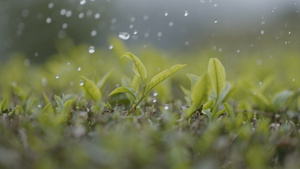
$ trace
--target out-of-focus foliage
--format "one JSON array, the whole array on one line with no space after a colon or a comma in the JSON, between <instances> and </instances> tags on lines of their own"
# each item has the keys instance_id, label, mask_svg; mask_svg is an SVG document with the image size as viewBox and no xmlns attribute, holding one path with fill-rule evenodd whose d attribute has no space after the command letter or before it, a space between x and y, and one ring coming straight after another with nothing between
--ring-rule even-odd
<instances>
[{"instance_id":1,"label":"out-of-focus foliage","mask_svg":"<svg viewBox=\"0 0 300 169\"><path fill-rule=\"evenodd\" d=\"M153 76L177 63L189 64L183 69L153 88L133 113L129 111L132 105L132 96L120 93L109 97L109 93L121 85L128 90L127 94L133 92L126 87L130 86L138 93L139 78L132 73L132 63L120 59L120 53L126 52L123 43L115 38L112 42L115 47L111 50L97 48L89 54L89 45L72 46L67 50L62 50L41 65L32 65L25 57L18 54L6 63L0 63L0 135L0 168L140 168L254 168L296 168L300 165L299 128L299 90L300 54L295 51L278 51L276 56L268 57L261 57L258 52L241 55L239 58L222 56L216 51L211 50L181 53L186 57L160 57L160 52L151 47L141 50L137 54L147 69L148 78ZM209 66L225 68L227 82L221 83L222 92L214 92L216 83L211 77L219 77L220 73L212 72L208 65L211 58L216 63ZM185 113L196 100L195 107L187 117ZM203 99L196 98L204 93ZM203 91L210 89L209 94ZM174 55L171 51L170 56Z\"/></svg>"}]
</instances>

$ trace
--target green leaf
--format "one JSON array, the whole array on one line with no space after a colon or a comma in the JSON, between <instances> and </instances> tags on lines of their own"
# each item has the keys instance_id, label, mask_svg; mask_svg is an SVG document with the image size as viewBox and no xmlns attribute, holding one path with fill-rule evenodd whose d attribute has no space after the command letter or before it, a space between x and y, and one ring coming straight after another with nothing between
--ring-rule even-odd
<instances>
[{"instance_id":1,"label":"green leaf","mask_svg":"<svg viewBox=\"0 0 300 169\"><path fill-rule=\"evenodd\" d=\"M133 61L134 63L134 71L137 75L141 77L142 80L144 85L146 85L147 81L147 71L144 65L138 57L137 57L133 54L129 52L126 53L121 56L121 58L125 57Z\"/></svg>"},{"instance_id":2,"label":"green leaf","mask_svg":"<svg viewBox=\"0 0 300 169\"><path fill-rule=\"evenodd\" d=\"M1 102L0 109L2 113L5 109L6 107L6 104L7 98L6 98Z\"/></svg>"},{"instance_id":3,"label":"green leaf","mask_svg":"<svg viewBox=\"0 0 300 169\"><path fill-rule=\"evenodd\" d=\"M187 74L187 75L189 79L191 84L191 88L190 89L192 90L194 86L194 84L198 81L200 77L196 75L192 74Z\"/></svg>"},{"instance_id":4,"label":"green leaf","mask_svg":"<svg viewBox=\"0 0 300 169\"><path fill-rule=\"evenodd\" d=\"M225 109L227 113L230 117L235 117L235 116L234 112L232 108L228 103L224 102L223 104L224 104Z\"/></svg>"},{"instance_id":5,"label":"green leaf","mask_svg":"<svg viewBox=\"0 0 300 169\"><path fill-rule=\"evenodd\" d=\"M195 84L193 90L192 88L191 97L193 102L191 106L188 110L187 112L187 116L188 118L205 102L206 102L210 94L212 89L211 87L211 83L210 78L208 74L209 73L206 73L202 75Z\"/></svg>"},{"instance_id":6,"label":"green leaf","mask_svg":"<svg viewBox=\"0 0 300 169\"><path fill-rule=\"evenodd\" d=\"M140 79L142 79L140 77L136 75L133 79L131 85L131 86L136 92L137 94L139 90Z\"/></svg>"},{"instance_id":7,"label":"green leaf","mask_svg":"<svg viewBox=\"0 0 300 169\"><path fill-rule=\"evenodd\" d=\"M136 99L137 97L137 95L135 91L133 91L135 90L129 87L119 87L117 88L111 92L109 96L120 93L126 93L130 95Z\"/></svg>"},{"instance_id":8,"label":"green leaf","mask_svg":"<svg viewBox=\"0 0 300 169\"><path fill-rule=\"evenodd\" d=\"M43 92L43 97L45 101L46 105L47 104L51 103L46 94L44 93Z\"/></svg>"},{"instance_id":9,"label":"green leaf","mask_svg":"<svg viewBox=\"0 0 300 169\"><path fill-rule=\"evenodd\" d=\"M64 108L64 103L62 99L58 96L54 95L54 98L57 104L59 111L62 111Z\"/></svg>"},{"instance_id":10,"label":"green leaf","mask_svg":"<svg viewBox=\"0 0 300 169\"><path fill-rule=\"evenodd\" d=\"M82 89L84 92L86 96L87 97L91 99L95 102L97 102L101 100L101 93L99 89L95 84L94 82L90 80L83 76L81 76L81 78L83 82Z\"/></svg>"},{"instance_id":11,"label":"green leaf","mask_svg":"<svg viewBox=\"0 0 300 169\"><path fill-rule=\"evenodd\" d=\"M214 100L212 99L208 101L203 105L203 110L210 109L212 109L214 104Z\"/></svg>"},{"instance_id":12,"label":"green leaf","mask_svg":"<svg viewBox=\"0 0 300 169\"><path fill-rule=\"evenodd\" d=\"M101 92L101 90L102 90L104 85L111 76L113 72L113 70L110 71L104 75L98 83L97 82L97 86Z\"/></svg>"},{"instance_id":13,"label":"green leaf","mask_svg":"<svg viewBox=\"0 0 300 169\"><path fill-rule=\"evenodd\" d=\"M222 104L222 102L226 97L230 91L231 87L231 84L228 82L227 81L225 87L222 92L218 98L217 103L216 101L216 106L220 104L221 102Z\"/></svg>"},{"instance_id":14,"label":"green leaf","mask_svg":"<svg viewBox=\"0 0 300 169\"><path fill-rule=\"evenodd\" d=\"M257 90L255 90L254 93L252 93L257 103L258 104L264 107L264 108L268 108L270 106L270 102L269 101L262 93Z\"/></svg>"},{"instance_id":15,"label":"green leaf","mask_svg":"<svg viewBox=\"0 0 300 169\"><path fill-rule=\"evenodd\" d=\"M287 100L291 95L292 97L293 92L288 90L285 90L281 92L276 94L273 98L271 104L272 104L272 108L276 111L278 111Z\"/></svg>"},{"instance_id":16,"label":"green leaf","mask_svg":"<svg viewBox=\"0 0 300 169\"><path fill-rule=\"evenodd\" d=\"M29 98L26 104L25 114L26 113L27 115L30 111L33 105L35 104L36 100L31 98Z\"/></svg>"},{"instance_id":17,"label":"green leaf","mask_svg":"<svg viewBox=\"0 0 300 169\"><path fill-rule=\"evenodd\" d=\"M154 87L167 78L172 75L179 70L186 66L186 64L177 64L175 65L170 68L163 71L159 73L151 79L147 87L146 92L147 93Z\"/></svg>"},{"instance_id":18,"label":"green leaf","mask_svg":"<svg viewBox=\"0 0 300 169\"><path fill-rule=\"evenodd\" d=\"M212 117L218 117L226 111L225 109L219 111L215 114L216 115Z\"/></svg>"},{"instance_id":19,"label":"green leaf","mask_svg":"<svg viewBox=\"0 0 300 169\"><path fill-rule=\"evenodd\" d=\"M208 71L208 72L211 78L212 82L213 89L218 98L222 91L225 87L226 83L226 79L225 70L221 62L216 58L212 58L209 60Z\"/></svg>"}]
</instances>

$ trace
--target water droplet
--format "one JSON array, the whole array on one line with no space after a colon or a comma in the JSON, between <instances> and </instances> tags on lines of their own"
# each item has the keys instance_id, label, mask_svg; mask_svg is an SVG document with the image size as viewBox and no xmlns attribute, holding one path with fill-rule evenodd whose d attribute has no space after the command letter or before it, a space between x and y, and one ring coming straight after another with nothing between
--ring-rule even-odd
<instances>
[{"instance_id":1,"label":"water droplet","mask_svg":"<svg viewBox=\"0 0 300 169\"><path fill-rule=\"evenodd\" d=\"M262 64L262 60L260 59L259 59L256 61L257 65L261 65Z\"/></svg>"},{"instance_id":2,"label":"water droplet","mask_svg":"<svg viewBox=\"0 0 300 169\"><path fill-rule=\"evenodd\" d=\"M129 29L132 29L134 27L131 23L129 26Z\"/></svg>"},{"instance_id":3,"label":"water droplet","mask_svg":"<svg viewBox=\"0 0 300 169\"><path fill-rule=\"evenodd\" d=\"M262 36L264 34L264 30L261 30L260 34L261 32Z\"/></svg>"},{"instance_id":4,"label":"water droplet","mask_svg":"<svg viewBox=\"0 0 300 169\"><path fill-rule=\"evenodd\" d=\"M91 33L92 38L93 37L97 35L97 31L96 30L92 30Z\"/></svg>"},{"instance_id":5,"label":"water droplet","mask_svg":"<svg viewBox=\"0 0 300 169\"><path fill-rule=\"evenodd\" d=\"M58 79L59 79L59 76L57 74L55 78Z\"/></svg>"},{"instance_id":6,"label":"water droplet","mask_svg":"<svg viewBox=\"0 0 300 169\"><path fill-rule=\"evenodd\" d=\"M39 108L41 108L41 105L39 104L36 106Z\"/></svg>"},{"instance_id":7,"label":"water droplet","mask_svg":"<svg viewBox=\"0 0 300 169\"><path fill-rule=\"evenodd\" d=\"M130 20L130 22L135 22L135 17L131 17Z\"/></svg>"},{"instance_id":8,"label":"water droplet","mask_svg":"<svg viewBox=\"0 0 300 169\"><path fill-rule=\"evenodd\" d=\"M295 78L293 78L292 81L295 82Z\"/></svg>"},{"instance_id":9,"label":"water droplet","mask_svg":"<svg viewBox=\"0 0 300 169\"><path fill-rule=\"evenodd\" d=\"M82 5L86 4L86 0L81 0L80 3L80 5Z\"/></svg>"},{"instance_id":10,"label":"water droplet","mask_svg":"<svg viewBox=\"0 0 300 169\"><path fill-rule=\"evenodd\" d=\"M70 62L68 62L67 65L70 65Z\"/></svg>"},{"instance_id":11,"label":"water droplet","mask_svg":"<svg viewBox=\"0 0 300 169\"><path fill-rule=\"evenodd\" d=\"M43 86L47 86L47 82L48 83L46 78L44 76L41 80L41 82Z\"/></svg>"},{"instance_id":12,"label":"water droplet","mask_svg":"<svg viewBox=\"0 0 300 169\"><path fill-rule=\"evenodd\" d=\"M130 34L129 34L126 32L120 32L118 36L120 39L127 40L130 38Z\"/></svg>"},{"instance_id":13,"label":"water droplet","mask_svg":"<svg viewBox=\"0 0 300 169\"><path fill-rule=\"evenodd\" d=\"M95 19L99 19L101 15L99 14L101 13L96 13L94 16Z\"/></svg>"},{"instance_id":14,"label":"water droplet","mask_svg":"<svg viewBox=\"0 0 300 169\"><path fill-rule=\"evenodd\" d=\"M50 9L54 7L54 4L53 3L49 3L48 6L49 10Z\"/></svg>"},{"instance_id":15,"label":"water droplet","mask_svg":"<svg viewBox=\"0 0 300 169\"><path fill-rule=\"evenodd\" d=\"M109 50L111 50L115 47L113 45L109 45Z\"/></svg>"},{"instance_id":16,"label":"water droplet","mask_svg":"<svg viewBox=\"0 0 300 169\"><path fill-rule=\"evenodd\" d=\"M137 30L136 29L133 33L135 36L137 34Z\"/></svg>"},{"instance_id":17,"label":"water droplet","mask_svg":"<svg viewBox=\"0 0 300 169\"><path fill-rule=\"evenodd\" d=\"M95 47L94 46L90 46L89 49L89 53L94 53L95 51Z\"/></svg>"},{"instance_id":18,"label":"water droplet","mask_svg":"<svg viewBox=\"0 0 300 169\"><path fill-rule=\"evenodd\" d=\"M253 91L253 95L256 95L255 91L254 93Z\"/></svg>"},{"instance_id":19,"label":"water droplet","mask_svg":"<svg viewBox=\"0 0 300 169\"><path fill-rule=\"evenodd\" d=\"M159 94L156 92L154 92L153 95L155 97Z\"/></svg>"},{"instance_id":20,"label":"water droplet","mask_svg":"<svg viewBox=\"0 0 300 169\"><path fill-rule=\"evenodd\" d=\"M149 37L149 33L147 31L144 35L145 38L148 38Z\"/></svg>"},{"instance_id":21,"label":"water droplet","mask_svg":"<svg viewBox=\"0 0 300 169\"><path fill-rule=\"evenodd\" d=\"M30 60L29 59L25 59L24 61L24 65L27 67L30 66Z\"/></svg>"},{"instance_id":22,"label":"water droplet","mask_svg":"<svg viewBox=\"0 0 300 169\"><path fill-rule=\"evenodd\" d=\"M219 21L216 19L215 18L214 23L217 23Z\"/></svg>"},{"instance_id":23,"label":"water droplet","mask_svg":"<svg viewBox=\"0 0 300 169\"><path fill-rule=\"evenodd\" d=\"M162 35L162 32L158 32L157 35L159 37L163 36Z\"/></svg>"},{"instance_id":24,"label":"water droplet","mask_svg":"<svg viewBox=\"0 0 300 169\"><path fill-rule=\"evenodd\" d=\"M220 49L217 51L222 52L222 48L218 48Z\"/></svg>"},{"instance_id":25,"label":"water droplet","mask_svg":"<svg viewBox=\"0 0 300 169\"><path fill-rule=\"evenodd\" d=\"M165 110L168 110L169 109L169 105L167 103L164 107Z\"/></svg>"},{"instance_id":26,"label":"water droplet","mask_svg":"<svg viewBox=\"0 0 300 169\"><path fill-rule=\"evenodd\" d=\"M70 83L70 86L73 86L74 84L74 82L72 80Z\"/></svg>"},{"instance_id":27,"label":"water droplet","mask_svg":"<svg viewBox=\"0 0 300 169\"><path fill-rule=\"evenodd\" d=\"M117 19L116 18L112 18L111 20L111 24L115 24L117 21Z\"/></svg>"},{"instance_id":28,"label":"water droplet","mask_svg":"<svg viewBox=\"0 0 300 169\"><path fill-rule=\"evenodd\" d=\"M82 81L80 81L79 86L83 86L84 84L84 82Z\"/></svg>"},{"instance_id":29,"label":"water droplet","mask_svg":"<svg viewBox=\"0 0 300 169\"><path fill-rule=\"evenodd\" d=\"M148 20L149 18L148 14L147 16L146 14L143 18L143 20Z\"/></svg>"},{"instance_id":30,"label":"water droplet","mask_svg":"<svg viewBox=\"0 0 300 169\"><path fill-rule=\"evenodd\" d=\"M189 45L189 41L186 41L185 44L185 46L188 46Z\"/></svg>"},{"instance_id":31,"label":"water droplet","mask_svg":"<svg viewBox=\"0 0 300 169\"><path fill-rule=\"evenodd\" d=\"M53 20L49 17L47 18L46 19L46 23L50 24L52 21Z\"/></svg>"},{"instance_id":32,"label":"water droplet","mask_svg":"<svg viewBox=\"0 0 300 169\"><path fill-rule=\"evenodd\" d=\"M291 33L292 32L288 32L289 36Z\"/></svg>"},{"instance_id":33,"label":"water droplet","mask_svg":"<svg viewBox=\"0 0 300 169\"><path fill-rule=\"evenodd\" d=\"M80 71L81 71L81 67L78 67L77 70Z\"/></svg>"},{"instance_id":34,"label":"water droplet","mask_svg":"<svg viewBox=\"0 0 300 169\"><path fill-rule=\"evenodd\" d=\"M72 15L72 11L71 10L67 10L66 13L66 17L71 17Z\"/></svg>"},{"instance_id":35,"label":"water droplet","mask_svg":"<svg viewBox=\"0 0 300 169\"><path fill-rule=\"evenodd\" d=\"M265 23L265 21L263 19L261 22L261 25L264 25Z\"/></svg>"},{"instance_id":36,"label":"water droplet","mask_svg":"<svg viewBox=\"0 0 300 169\"><path fill-rule=\"evenodd\" d=\"M171 27L175 24L173 22L169 22L168 26L169 24L169 27Z\"/></svg>"},{"instance_id":37,"label":"water droplet","mask_svg":"<svg viewBox=\"0 0 300 169\"><path fill-rule=\"evenodd\" d=\"M35 52L34 55L36 57L38 57L39 53L37 52Z\"/></svg>"},{"instance_id":38,"label":"water droplet","mask_svg":"<svg viewBox=\"0 0 300 169\"><path fill-rule=\"evenodd\" d=\"M82 11L80 14L79 12L78 18L82 19L84 17L84 13Z\"/></svg>"},{"instance_id":39,"label":"water droplet","mask_svg":"<svg viewBox=\"0 0 300 169\"><path fill-rule=\"evenodd\" d=\"M262 82L259 82L259 85L262 85Z\"/></svg>"},{"instance_id":40,"label":"water droplet","mask_svg":"<svg viewBox=\"0 0 300 169\"><path fill-rule=\"evenodd\" d=\"M217 4L212 5L215 7L216 7L219 5Z\"/></svg>"},{"instance_id":41,"label":"water droplet","mask_svg":"<svg viewBox=\"0 0 300 169\"><path fill-rule=\"evenodd\" d=\"M156 103L157 101L158 100L154 98L153 101L153 103Z\"/></svg>"},{"instance_id":42,"label":"water droplet","mask_svg":"<svg viewBox=\"0 0 300 169\"><path fill-rule=\"evenodd\" d=\"M60 14L63 15L67 14L66 13L66 8L65 10L64 8L60 10Z\"/></svg>"},{"instance_id":43,"label":"water droplet","mask_svg":"<svg viewBox=\"0 0 300 169\"><path fill-rule=\"evenodd\" d=\"M164 16L168 16L168 12L166 12L165 11Z\"/></svg>"},{"instance_id":44,"label":"water droplet","mask_svg":"<svg viewBox=\"0 0 300 169\"><path fill-rule=\"evenodd\" d=\"M62 27L63 29L67 29L68 25L67 23L63 23Z\"/></svg>"},{"instance_id":45,"label":"water droplet","mask_svg":"<svg viewBox=\"0 0 300 169\"><path fill-rule=\"evenodd\" d=\"M189 15L188 11L185 11L184 14L184 16L188 16Z\"/></svg>"}]
</instances>

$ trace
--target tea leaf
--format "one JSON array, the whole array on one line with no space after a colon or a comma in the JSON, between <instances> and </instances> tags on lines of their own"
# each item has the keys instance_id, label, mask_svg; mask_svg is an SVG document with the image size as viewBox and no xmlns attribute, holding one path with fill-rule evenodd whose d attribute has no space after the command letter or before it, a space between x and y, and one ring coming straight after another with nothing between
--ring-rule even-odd
<instances>
[{"instance_id":1,"label":"tea leaf","mask_svg":"<svg viewBox=\"0 0 300 169\"><path fill-rule=\"evenodd\" d=\"M276 111L278 111L281 107L287 100L291 95L292 97L293 92L288 90L285 90L281 92L276 94L273 98L271 104L272 104L272 108Z\"/></svg>"},{"instance_id":2,"label":"tea leaf","mask_svg":"<svg viewBox=\"0 0 300 169\"><path fill-rule=\"evenodd\" d=\"M235 116L234 112L232 108L228 103L224 102L224 106L227 113L230 117L235 117Z\"/></svg>"},{"instance_id":3,"label":"tea leaf","mask_svg":"<svg viewBox=\"0 0 300 169\"><path fill-rule=\"evenodd\" d=\"M129 87L119 87L117 88L111 92L109 96L120 93L126 93L130 95L136 99L137 98L137 94L136 94L135 90Z\"/></svg>"},{"instance_id":4,"label":"tea leaf","mask_svg":"<svg viewBox=\"0 0 300 169\"><path fill-rule=\"evenodd\" d=\"M172 75L176 72L182 68L186 66L186 64L179 64L175 65L170 68L163 71L159 73L151 79L147 87L146 92L147 93L154 87L167 78Z\"/></svg>"},{"instance_id":5,"label":"tea leaf","mask_svg":"<svg viewBox=\"0 0 300 169\"><path fill-rule=\"evenodd\" d=\"M1 112L5 110L7 98L5 98L1 103L0 108Z\"/></svg>"},{"instance_id":6,"label":"tea leaf","mask_svg":"<svg viewBox=\"0 0 300 169\"><path fill-rule=\"evenodd\" d=\"M223 90L221 94L220 94L216 103L216 105L219 105L221 102L222 104L222 102L226 97L230 91L231 87L231 84L228 82L226 82L225 88Z\"/></svg>"},{"instance_id":7,"label":"tea leaf","mask_svg":"<svg viewBox=\"0 0 300 169\"><path fill-rule=\"evenodd\" d=\"M190 81L191 85L191 89L193 89L194 85L199 79L200 77L196 75L192 74L187 74L188 77Z\"/></svg>"},{"instance_id":8,"label":"tea leaf","mask_svg":"<svg viewBox=\"0 0 300 169\"><path fill-rule=\"evenodd\" d=\"M147 82L147 71L144 65L138 57L137 57L133 54L129 52L126 53L121 56L121 58L126 57L134 62L134 72L139 76L140 76L144 84L144 86Z\"/></svg>"},{"instance_id":9,"label":"tea leaf","mask_svg":"<svg viewBox=\"0 0 300 169\"><path fill-rule=\"evenodd\" d=\"M59 111L62 111L64 107L64 103L62 99L58 96L55 95L54 98L57 104Z\"/></svg>"},{"instance_id":10,"label":"tea leaf","mask_svg":"<svg viewBox=\"0 0 300 169\"><path fill-rule=\"evenodd\" d=\"M214 100L210 99L212 100L207 101L203 106L204 111L205 110L208 109L212 109L212 108L214 104Z\"/></svg>"},{"instance_id":11,"label":"tea leaf","mask_svg":"<svg viewBox=\"0 0 300 169\"><path fill-rule=\"evenodd\" d=\"M191 107L189 108L187 113L187 117L190 117L200 106L201 105L207 100L210 94L212 89L211 88L211 83L210 78L208 74L209 73L204 73L206 74L202 75L196 83L191 93L191 97L193 102Z\"/></svg>"},{"instance_id":12,"label":"tea leaf","mask_svg":"<svg viewBox=\"0 0 300 169\"><path fill-rule=\"evenodd\" d=\"M84 84L82 85L82 89L87 97L91 99L95 102L97 102L101 100L101 93L99 89L95 84L94 82L90 80L83 76L81 76L81 78Z\"/></svg>"},{"instance_id":13,"label":"tea leaf","mask_svg":"<svg viewBox=\"0 0 300 169\"><path fill-rule=\"evenodd\" d=\"M221 93L222 91L225 87L226 83L226 79L225 70L221 62L216 58L212 58L209 60L208 71L208 72L211 78L212 82L213 89L217 96L218 97Z\"/></svg>"},{"instance_id":14,"label":"tea leaf","mask_svg":"<svg viewBox=\"0 0 300 169\"><path fill-rule=\"evenodd\" d=\"M106 82L111 76L113 72L113 70L110 71L104 75L101 79L97 84L97 86L100 90L101 91L102 90L104 85Z\"/></svg>"}]
</instances>

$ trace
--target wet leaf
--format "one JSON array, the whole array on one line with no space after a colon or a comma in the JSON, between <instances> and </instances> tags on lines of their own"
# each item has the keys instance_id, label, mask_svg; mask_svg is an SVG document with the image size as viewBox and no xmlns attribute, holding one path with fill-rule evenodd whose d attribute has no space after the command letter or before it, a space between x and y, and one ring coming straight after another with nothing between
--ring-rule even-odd
<instances>
[{"instance_id":1,"label":"wet leaf","mask_svg":"<svg viewBox=\"0 0 300 169\"><path fill-rule=\"evenodd\" d=\"M292 97L293 92L288 90L285 90L281 92L276 94L273 98L271 104L272 104L272 108L276 111L278 111L287 100L291 95Z\"/></svg>"},{"instance_id":2,"label":"wet leaf","mask_svg":"<svg viewBox=\"0 0 300 169\"><path fill-rule=\"evenodd\" d=\"M137 94L136 94L135 90L129 87L119 87L117 88L111 92L109 96L120 93L126 93L130 95L135 99L137 98Z\"/></svg>"},{"instance_id":3,"label":"wet leaf","mask_svg":"<svg viewBox=\"0 0 300 169\"><path fill-rule=\"evenodd\" d=\"M84 92L86 96L87 97L91 99L95 102L97 102L101 100L101 93L99 89L95 84L94 82L90 80L83 76L81 78L84 84L82 85L82 89Z\"/></svg>"}]
</instances>

